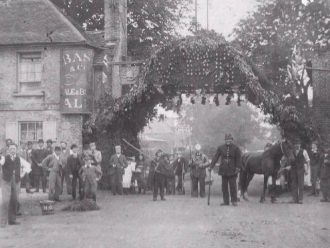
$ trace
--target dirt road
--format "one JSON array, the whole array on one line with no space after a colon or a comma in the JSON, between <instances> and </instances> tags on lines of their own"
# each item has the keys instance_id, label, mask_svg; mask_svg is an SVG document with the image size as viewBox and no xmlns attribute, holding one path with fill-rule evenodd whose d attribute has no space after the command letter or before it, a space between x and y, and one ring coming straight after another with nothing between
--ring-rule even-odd
<instances>
[{"instance_id":1,"label":"dirt road","mask_svg":"<svg viewBox=\"0 0 330 248\"><path fill-rule=\"evenodd\" d=\"M42 216L38 203L38 199L43 199L47 196L41 194L23 195L23 202L24 214L19 219L21 226L10 226L0 230L0 248L19 247L60 247L64 248L69 247L117 248L121 247L168 248L183 247L187 248L212 247L222 248L231 247L284 247L288 248L301 247L330 248L330 203L320 203L317 197L305 197L304 205L296 205L286 204L290 199L289 195L280 196L278 204L271 204L269 200L264 204L259 203L259 195L261 188L261 178L255 178L250 188L250 202L240 202L239 207L220 207L220 178L215 177L216 182L212 188L211 206L207 206L206 199L194 199L189 196L168 196L165 202L152 202L150 193L146 195L113 196L107 191L98 192L98 204L102 207L100 211L80 213L65 212L59 211L69 203L69 196L64 196L66 200L56 205L56 213L52 216ZM190 185L187 180L186 185Z\"/></svg>"}]
</instances>

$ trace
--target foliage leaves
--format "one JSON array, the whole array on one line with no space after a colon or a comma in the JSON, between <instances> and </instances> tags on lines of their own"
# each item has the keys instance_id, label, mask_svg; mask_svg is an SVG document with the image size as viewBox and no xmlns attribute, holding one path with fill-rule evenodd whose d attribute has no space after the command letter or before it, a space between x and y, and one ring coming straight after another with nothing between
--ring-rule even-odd
<instances>
[{"instance_id":1,"label":"foliage leaves","mask_svg":"<svg viewBox=\"0 0 330 248\"><path fill-rule=\"evenodd\" d=\"M128 24L127 28L128 36L128 47L129 55L138 58L145 58L151 54L152 49L156 46L164 45L178 36L177 31L179 27L182 27L188 23L183 21L183 17L188 14L190 10L189 8L191 0L128 0ZM103 30L104 26L104 0L50 0L53 2L81 25L85 27L88 30Z\"/></svg>"},{"instance_id":2,"label":"foliage leaves","mask_svg":"<svg viewBox=\"0 0 330 248\"><path fill-rule=\"evenodd\" d=\"M310 1L305 6L301 0L269 0L260 2L258 9L247 18L240 21L234 32L235 42L257 66L269 80L269 84L272 90L285 99L284 104L298 115L301 115L301 124L307 128L298 126L293 129L306 140L315 138L315 127L311 125L311 110L308 106L308 101L307 92L312 83L311 78L307 81L304 77L308 74L304 68L310 64L309 60L314 53L329 49L330 45L330 10L327 1L321 0Z\"/></svg>"},{"instance_id":3,"label":"foliage leaves","mask_svg":"<svg viewBox=\"0 0 330 248\"><path fill-rule=\"evenodd\" d=\"M180 105L172 101L174 97L184 92L186 93L195 94L197 89L205 92L210 91L213 93L226 94L235 92L239 94L245 94L248 100L255 105L271 116L270 119L271 123L280 125L284 130L284 136L297 130L305 130L301 120L302 117L291 104L286 104L282 95L268 89L261 84L261 82L265 85L263 74L245 60L244 56L220 36L216 36L212 33L208 36L208 32L204 32L200 35L193 36L178 40L157 50L146 63L144 66L137 85L133 88L129 94L125 95L118 99L114 100L109 95L100 101L99 111L96 116L95 123L99 128L111 131L121 129L122 135L126 135L127 132L136 134L144 128L148 121L155 116L154 110L154 106L159 103L166 105L171 102L171 107ZM204 74L198 75L198 78L204 83L200 85L198 81L191 87L191 80L197 76L184 70L193 59L196 63L203 62L209 58L208 65L204 68L213 67L213 74L226 73L235 69L235 74L239 75L242 80L222 80L218 81L217 77L211 78ZM217 62L225 56L224 66L215 66ZM204 54L210 53L208 57Z\"/></svg>"}]
</instances>

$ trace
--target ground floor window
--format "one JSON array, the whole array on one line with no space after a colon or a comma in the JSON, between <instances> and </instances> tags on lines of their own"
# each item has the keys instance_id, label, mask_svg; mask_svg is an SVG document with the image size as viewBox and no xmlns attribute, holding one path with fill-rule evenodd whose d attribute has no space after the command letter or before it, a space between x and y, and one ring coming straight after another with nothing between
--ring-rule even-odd
<instances>
[{"instance_id":1,"label":"ground floor window","mask_svg":"<svg viewBox=\"0 0 330 248\"><path fill-rule=\"evenodd\" d=\"M43 122L19 122L19 138L20 144L27 143L28 141L37 142L38 140L43 138Z\"/></svg>"}]
</instances>

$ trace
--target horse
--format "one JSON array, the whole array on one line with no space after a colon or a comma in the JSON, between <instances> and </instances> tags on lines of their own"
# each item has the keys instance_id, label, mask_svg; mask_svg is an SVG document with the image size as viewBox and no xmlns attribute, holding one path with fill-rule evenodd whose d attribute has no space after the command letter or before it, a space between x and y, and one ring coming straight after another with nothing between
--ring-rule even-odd
<instances>
[{"instance_id":1,"label":"horse","mask_svg":"<svg viewBox=\"0 0 330 248\"><path fill-rule=\"evenodd\" d=\"M289 161L293 161L294 157L294 153L292 144L289 141L285 140L276 143L263 152L246 153L242 155L242 170L240 174L239 181L240 186L241 190L241 195L243 199L247 200L246 195L247 189L250 182L255 174L259 174L264 175L264 180L263 191L260 200L262 204L265 200L266 191L267 189L268 179L271 175L272 179L272 187L270 191L271 197L271 201L273 204L276 200L275 193L276 181L279 169L280 169L280 160L284 155Z\"/></svg>"}]
</instances>

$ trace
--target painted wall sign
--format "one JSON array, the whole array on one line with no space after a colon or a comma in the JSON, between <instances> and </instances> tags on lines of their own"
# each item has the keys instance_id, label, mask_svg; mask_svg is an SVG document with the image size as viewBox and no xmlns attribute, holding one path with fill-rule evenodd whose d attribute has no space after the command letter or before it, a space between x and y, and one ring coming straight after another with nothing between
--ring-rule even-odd
<instances>
[{"instance_id":1,"label":"painted wall sign","mask_svg":"<svg viewBox=\"0 0 330 248\"><path fill-rule=\"evenodd\" d=\"M92 68L93 62L93 58L94 54L92 50L84 49L65 49L62 54L62 58L61 95L61 113L80 114L92 113L93 95Z\"/></svg>"}]
</instances>

